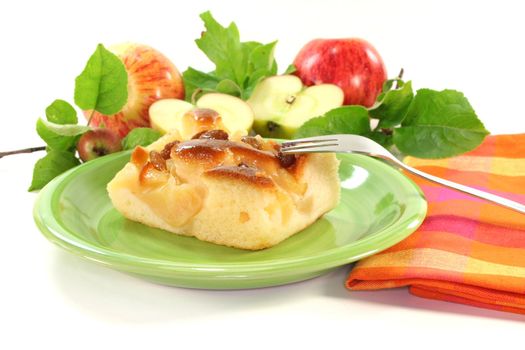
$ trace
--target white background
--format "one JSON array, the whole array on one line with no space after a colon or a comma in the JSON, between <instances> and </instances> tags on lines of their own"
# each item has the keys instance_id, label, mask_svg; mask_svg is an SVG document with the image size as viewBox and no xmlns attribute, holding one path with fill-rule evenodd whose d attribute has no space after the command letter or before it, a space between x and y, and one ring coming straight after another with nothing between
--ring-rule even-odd
<instances>
[{"instance_id":1,"label":"white background","mask_svg":"<svg viewBox=\"0 0 525 350\"><path fill-rule=\"evenodd\" d=\"M520 347L523 343L525 317L413 297L405 289L377 292L348 292L342 287L349 267L320 278L287 286L245 291L202 291L158 286L105 268L62 251L45 240L34 226L31 214L35 194L27 193L32 167L39 154L14 156L0 160L0 202L1 206L0 255L0 345L0 349L37 348L139 348L240 347L373 347L441 347L462 342L476 348L508 343ZM519 1L462 2L456 1L238 1L139 1L113 2L99 1L58 3L54 1L2 1L0 7L0 150L41 145L33 126L37 117L42 116L45 108L55 97L72 101L74 79L99 41L107 45L124 41L144 42L166 53L182 72L188 65L204 70L212 68L193 42L204 28L197 15L209 8L223 25L234 19L240 29L242 39L266 42L279 39L276 56L283 70L303 45L313 38L362 37L372 42L381 54L392 77L403 67L416 88L454 88L464 92L489 130L495 133L525 132L525 114L522 106L525 75L525 22Z\"/></svg>"}]
</instances>

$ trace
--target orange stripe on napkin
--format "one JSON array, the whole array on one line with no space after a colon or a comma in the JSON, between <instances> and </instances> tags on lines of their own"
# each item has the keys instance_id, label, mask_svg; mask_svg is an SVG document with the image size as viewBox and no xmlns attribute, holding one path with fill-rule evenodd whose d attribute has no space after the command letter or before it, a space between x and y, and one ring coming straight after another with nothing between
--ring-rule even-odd
<instances>
[{"instance_id":1,"label":"orange stripe on napkin","mask_svg":"<svg viewBox=\"0 0 525 350\"><path fill-rule=\"evenodd\" d=\"M400 243L378 254L358 262L348 277L346 285L350 290L370 290L408 286L411 293L417 296L509 312L525 314L525 215L498 206L429 182L414 176L410 176L423 190L429 203L427 218L416 232ZM475 150L459 157L449 159L429 160L407 158L406 163L429 173L525 203L525 134L489 136L482 145Z\"/></svg>"}]
</instances>

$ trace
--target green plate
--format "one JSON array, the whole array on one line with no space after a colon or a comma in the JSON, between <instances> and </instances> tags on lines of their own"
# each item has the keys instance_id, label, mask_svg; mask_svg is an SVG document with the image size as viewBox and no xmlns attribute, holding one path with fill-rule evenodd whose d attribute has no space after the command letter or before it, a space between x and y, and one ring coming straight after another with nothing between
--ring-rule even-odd
<instances>
[{"instance_id":1,"label":"green plate","mask_svg":"<svg viewBox=\"0 0 525 350\"><path fill-rule=\"evenodd\" d=\"M320 275L336 267L356 261L385 249L404 239L422 223L426 213L426 203L418 187L394 168L374 159L359 155L340 155L341 162L340 173L342 191L339 205L312 225L274 247L259 251L249 251L221 246L174 234L125 219L113 207L106 192L106 185L129 159L130 152L123 152L98 159L68 171L51 182L41 191L35 205L34 216L37 226L49 240L71 252L124 272L163 284L186 287L214 289L232 289L260 287L284 284L307 279Z\"/></svg>"}]
</instances>

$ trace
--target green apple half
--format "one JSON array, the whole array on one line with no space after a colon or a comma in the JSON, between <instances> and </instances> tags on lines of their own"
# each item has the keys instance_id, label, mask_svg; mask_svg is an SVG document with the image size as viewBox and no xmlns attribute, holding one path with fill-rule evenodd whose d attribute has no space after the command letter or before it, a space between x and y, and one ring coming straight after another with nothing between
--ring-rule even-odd
<instances>
[{"instance_id":1,"label":"green apple half","mask_svg":"<svg viewBox=\"0 0 525 350\"><path fill-rule=\"evenodd\" d=\"M291 75L269 77L260 82L255 88L247 102L254 111L255 117L253 128L259 134L266 137L281 138L291 138L297 129L309 119L322 115L330 110L342 105L344 100L344 92L338 86L331 84L324 84L306 87L298 77Z\"/></svg>"},{"instance_id":2,"label":"green apple half","mask_svg":"<svg viewBox=\"0 0 525 350\"><path fill-rule=\"evenodd\" d=\"M175 130L184 135L182 122L183 116L188 112L195 108L202 108L211 109L217 112L221 117L222 122L230 135L236 134L245 135L252 126L254 119L254 115L250 106L242 100L236 97L219 93L211 93L203 95L194 105L181 99L164 99L153 103L149 110L149 114L152 128L153 128L164 134Z\"/></svg>"}]
</instances>

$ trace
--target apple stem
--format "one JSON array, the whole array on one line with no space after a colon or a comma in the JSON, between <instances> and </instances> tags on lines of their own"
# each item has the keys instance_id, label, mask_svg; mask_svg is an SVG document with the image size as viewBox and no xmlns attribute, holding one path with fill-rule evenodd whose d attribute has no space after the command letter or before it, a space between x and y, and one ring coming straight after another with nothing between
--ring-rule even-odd
<instances>
[{"instance_id":1,"label":"apple stem","mask_svg":"<svg viewBox=\"0 0 525 350\"><path fill-rule=\"evenodd\" d=\"M393 130L388 128L382 128L380 129L382 133L388 136L392 135L393 134Z\"/></svg>"},{"instance_id":2,"label":"apple stem","mask_svg":"<svg viewBox=\"0 0 525 350\"><path fill-rule=\"evenodd\" d=\"M404 73L404 69L402 67L396 79L395 85L395 89L397 89L399 84L399 82L402 78Z\"/></svg>"},{"instance_id":3,"label":"apple stem","mask_svg":"<svg viewBox=\"0 0 525 350\"><path fill-rule=\"evenodd\" d=\"M296 99L296 96L292 95L290 96L286 99L286 103L291 104L289 105L293 104Z\"/></svg>"},{"instance_id":4,"label":"apple stem","mask_svg":"<svg viewBox=\"0 0 525 350\"><path fill-rule=\"evenodd\" d=\"M401 68L399 73L398 75L398 79L402 79L404 72L404 68Z\"/></svg>"},{"instance_id":5,"label":"apple stem","mask_svg":"<svg viewBox=\"0 0 525 350\"><path fill-rule=\"evenodd\" d=\"M0 158L2 158L5 156L24 153L29 153L46 150L46 146L41 146L39 147L33 147L22 149L11 151L4 152L0 152Z\"/></svg>"},{"instance_id":6,"label":"apple stem","mask_svg":"<svg viewBox=\"0 0 525 350\"><path fill-rule=\"evenodd\" d=\"M203 91L201 88L196 88L192 94L191 97L191 102L194 106L196 103L196 101L197 95Z\"/></svg>"}]
</instances>

